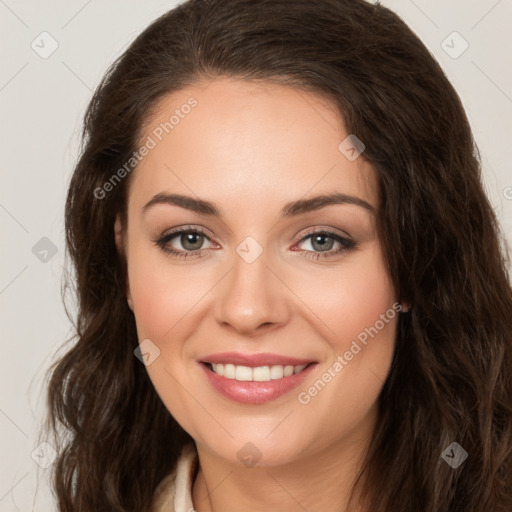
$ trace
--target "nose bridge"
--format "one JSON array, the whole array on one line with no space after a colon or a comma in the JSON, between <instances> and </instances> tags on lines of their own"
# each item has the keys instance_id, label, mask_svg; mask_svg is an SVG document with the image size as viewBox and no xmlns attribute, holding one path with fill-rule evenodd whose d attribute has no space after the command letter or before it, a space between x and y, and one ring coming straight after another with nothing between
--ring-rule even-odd
<instances>
[{"instance_id":1,"label":"nose bridge","mask_svg":"<svg viewBox=\"0 0 512 512\"><path fill-rule=\"evenodd\" d=\"M248 332L263 324L284 322L288 309L286 295L283 283L275 276L275 272L271 268L272 264L269 257L270 252L253 237L248 235L235 249L232 261L233 265L223 285L219 296L218 319L219 323L227 323L237 330Z\"/></svg>"}]
</instances>

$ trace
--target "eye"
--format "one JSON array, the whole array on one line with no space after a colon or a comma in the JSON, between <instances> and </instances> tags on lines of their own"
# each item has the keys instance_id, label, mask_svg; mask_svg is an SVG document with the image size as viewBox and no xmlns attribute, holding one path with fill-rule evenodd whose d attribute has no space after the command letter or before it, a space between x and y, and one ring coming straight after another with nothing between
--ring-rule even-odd
<instances>
[{"instance_id":1,"label":"eye","mask_svg":"<svg viewBox=\"0 0 512 512\"><path fill-rule=\"evenodd\" d=\"M357 246L356 242L349 238L345 237L333 232L322 230L317 230L311 232L301 239L300 244L305 241L310 240L309 244L312 249L305 251L300 251L307 257L316 259L332 257L352 250ZM338 249L334 250L331 250L334 244L338 244ZM314 252L318 250L319 252Z\"/></svg>"},{"instance_id":2,"label":"eye","mask_svg":"<svg viewBox=\"0 0 512 512\"><path fill-rule=\"evenodd\" d=\"M158 246L165 252L174 256L183 258L200 255L204 252L204 250L200 250L205 240L210 240L208 236L201 230L197 228L188 227L175 230L154 241L154 243ZM184 249L175 249L170 242L175 239Z\"/></svg>"},{"instance_id":3,"label":"eye","mask_svg":"<svg viewBox=\"0 0 512 512\"><path fill-rule=\"evenodd\" d=\"M166 253L178 258L197 257L201 257L205 253L209 252L211 247L206 249L202 248L205 240L211 241L209 236L199 228L191 227L186 227L174 230L158 239L152 241ZM297 245L309 240L310 249L301 251L297 251L309 258L317 259L332 257L351 250L357 247L357 243L350 238L342 236L340 234L329 231L316 229L311 231L299 241ZM338 249L332 250L333 245L338 244ZM183 248L175 248L176 243Z\"/></svg>"}]
</instances>

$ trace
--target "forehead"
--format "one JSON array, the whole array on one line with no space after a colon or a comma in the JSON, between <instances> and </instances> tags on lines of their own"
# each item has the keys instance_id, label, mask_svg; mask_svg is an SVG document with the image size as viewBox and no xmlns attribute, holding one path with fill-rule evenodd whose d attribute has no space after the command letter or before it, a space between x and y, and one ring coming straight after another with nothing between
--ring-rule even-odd
<instances>
[{"instance_id":1,"label":"forehead","mask_svg":"<svg viewBox=\"0 0 512 512\"><path fill-rule=\"evenodd\" d=\"M340 144L350 135L345 129L343 120L332 104L312 93L282 85L250 82L227 78L222 78L207 82L201 82L170 94L159 100L145 120L139 144L151 147L134 170L128 200L140 208L157 193L168 192L184 193L211 200L222 206L223 211L241 212L245 206L248 212L264 205L269 208L281 207L283 203L316 194L338 192L360 197L376 207L378 202L375 172L372 166L362 157L350 161Z\"/></svg>"}]
</instances>

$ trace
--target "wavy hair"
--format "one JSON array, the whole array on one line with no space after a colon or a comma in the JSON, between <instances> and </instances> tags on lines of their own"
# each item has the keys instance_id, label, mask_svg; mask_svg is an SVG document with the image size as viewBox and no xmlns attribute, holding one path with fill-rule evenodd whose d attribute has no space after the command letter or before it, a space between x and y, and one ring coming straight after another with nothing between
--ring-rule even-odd
<instances>
[{"instance_id":1,"label":"wavy hair","mask_svg":"<svg viewBox=\"0 0 512 512\"><path fill-rule=\"evenodd\" d=\"M65 208L66 255L72 259L73 273L65 280L78 302L73 324L72 346L48 369L48 414L44 432L52 433L59 453L52 469L52 484L60 512L103 510L124 512L149 511L156 486L174 467L183 445L191 440L162 403L134 350L138 345L134 317L126 302L126 263L116 249L113 225L118 211L126 221L127 194L131 173L100 199L96 193L135 152L147 116L163 96L198 82L224 76L282 84L317 94L330 101L342 117L348 132L356 135L366 146L363 155L377 171L380 202L378 229L388 271L400 300L411 305L410 312L400 315L393 364L379 398L379 418L364 466L356 479L369 511L376 512L510 512L512 508L512 291L508 272L509 250L482 184L481 162L462 103L438 63L410 28L390 9L360 0L187 0L152 22L110 67L94 93L85 113L80 155L70 181ZM469 453L466 461L454 470L440 455L455 441Z\"/></svg>"}]
</instances>

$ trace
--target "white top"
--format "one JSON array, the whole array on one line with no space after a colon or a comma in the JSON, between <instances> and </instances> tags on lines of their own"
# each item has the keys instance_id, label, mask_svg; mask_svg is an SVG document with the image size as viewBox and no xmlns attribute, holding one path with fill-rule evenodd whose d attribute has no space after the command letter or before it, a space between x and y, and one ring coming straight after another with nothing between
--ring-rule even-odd
<instances>
[{"instance_id":1,"label":"white top","mask_svg":"<svg viewBox=\"0 0 512 512\"><path fill-rule=\"evenodd\" d=\"M182 452L177 461L175 469L161 481L155 490L151 510L151 512L195 512L192 500L192 492L193 478L198 461L197 452L194 443L189 443L183 447Z\"/></svg>"}]
</instances>

